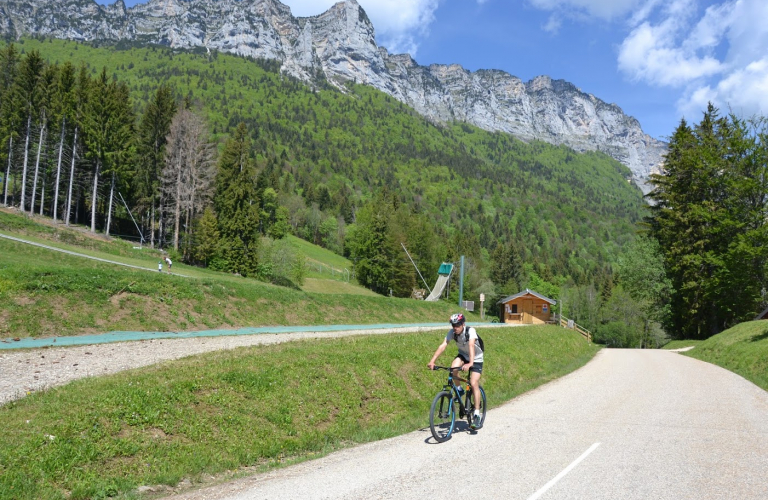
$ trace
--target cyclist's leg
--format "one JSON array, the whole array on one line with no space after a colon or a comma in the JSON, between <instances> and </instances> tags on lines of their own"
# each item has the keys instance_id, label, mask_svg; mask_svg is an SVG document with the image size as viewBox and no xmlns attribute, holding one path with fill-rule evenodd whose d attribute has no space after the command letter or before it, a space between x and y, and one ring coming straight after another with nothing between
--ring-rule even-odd
<instances>
[{"instance_id":1,"label":"cyclist's leg","mask_svg":"<svg viewBox=\"0 0 768 500\"><path fill-rule=\"evenodd\" d=\"M452 371L452 375L458 382L461 378L459 375L461 366L467 362L463 357L459 355L459 356L455 357L451 364Z\"/></svg>"},{"instance_id":2,"label":"cyclist's leg","mask_svg":"<svg viewBox=\"0 0 768 500\"><path fill-rule=\"evenodd\" d=\"M469 382L472 388L474 399L475 410L481 410L480 406L481 406L482 399L480 391L480 386L479 381L481 377L481 373L476 371L471 371L470 376L470 380Z\"/></svg>"}]
</instances>

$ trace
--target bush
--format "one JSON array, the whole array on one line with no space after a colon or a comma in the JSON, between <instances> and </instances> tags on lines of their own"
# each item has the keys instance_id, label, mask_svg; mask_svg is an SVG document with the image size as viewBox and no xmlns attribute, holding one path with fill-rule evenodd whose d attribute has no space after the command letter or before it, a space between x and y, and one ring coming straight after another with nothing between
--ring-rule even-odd
<instances>
[{"instance_id":1,"label":"bush","mask_svg":"<svg viewBox=\"0 0 768 500\"><path fill-rule=\"evenodd\" d=\"M259 279L283 286L298 289L303 283L305 275L305 258L303 254L292 247L286 239L274 240L268 237L263 237L259 247L259 264L258 271Z\"/></svg>"},{"instance_id":2,"label":"bush","mask_svg":"<svg viewBox=\"0 0 768 500\"><path fill-rule=\"evenodd\" d=\"M614 321L603 325L599 326L594 335L593 339L595 343L602 344L608 347L619 348L634 347L638 347L640 342L641 336L640 332L635 328L620 321Z\"/></svg>"}]
</instances>

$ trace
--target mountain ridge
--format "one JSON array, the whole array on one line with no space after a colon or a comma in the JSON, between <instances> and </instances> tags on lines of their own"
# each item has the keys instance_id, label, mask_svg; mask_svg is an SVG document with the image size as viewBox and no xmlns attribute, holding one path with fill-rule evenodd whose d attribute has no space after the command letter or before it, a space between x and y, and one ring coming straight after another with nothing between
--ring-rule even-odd
<instances>
[{"instance_id":1,"label":"mountain ridge","mask_svg":"<svg viewBox=\"0 0 768 500\"><path fill-rule=\"evenodd\" d=\"M51 3L44 0L0 0L0 34L17 38L28 34L83 41L128 41L157 44L182 49L201 47L250 57L280 60L282 71L310 84L316 84L320 76L342 90L347 81L369 85L408 105L427 118L437 123L466 122L486 130L505 132L525 141L538 140L570 147L577 151L600 150L629 167L637 184L647 193L646 177L661 166L666 145L644 133L639 122L633 117L625 115L618 105L607 103L566 81L540 75L526 82L502 70L484 69L472 72L457 64L433 64L421 67L409 54L392 54L376 44L374 27L364 10L355 0L343 0L317 16L294 17L289 7L276 0L154 0L128 8L122 0L106 6L97 5L94 0L70 0L60 3Z\"/></svg>"}]
</instances>

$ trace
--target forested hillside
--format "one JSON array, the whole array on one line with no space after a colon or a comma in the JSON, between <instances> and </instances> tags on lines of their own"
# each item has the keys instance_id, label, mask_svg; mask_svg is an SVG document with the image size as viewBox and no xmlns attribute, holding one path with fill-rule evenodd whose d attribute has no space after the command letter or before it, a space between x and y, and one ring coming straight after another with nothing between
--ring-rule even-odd
<instances>
[{"instance_id":1,"label":"forested hillside","mask_svg":"<svg viewBox=\"0 0 768 500\"><path fill-rule=\"evenodd\" d=\"M151 244L177 250L186 261L255 276L269 276L271 266L257 261L254 248L262 237L279 238L289 232L349 257L355 262L358 281L379 292L407 296L420 281L400 244L405 243L426 279L433 282L440 262L469 258L465 297L472 300L481 292L495 296L516 292L534 277L553 283L607 285L622 247L634 238L635 224L643 215L642 193L628 182L629 169L601 153L582 154L543 143L525 144L505 134L493 134L460 123L448 128L432 124L389 96L365 86L349 86L344 93L330 87L314 89L279 73L277 63L202 52L177 52L161 47L96 47L63 40L27 40L4 46L0 66L0 159L6 174L2 203L92 226L92 230L138 238L137 225Z\"/></svg>"}]
</instances>

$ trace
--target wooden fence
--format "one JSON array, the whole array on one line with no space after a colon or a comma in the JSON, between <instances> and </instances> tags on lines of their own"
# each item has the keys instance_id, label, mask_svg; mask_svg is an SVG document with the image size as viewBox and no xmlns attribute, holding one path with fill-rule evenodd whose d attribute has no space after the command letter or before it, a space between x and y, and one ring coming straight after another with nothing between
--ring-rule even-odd
<instances>
[{"instance_id":1,"label":"wooden fence","mask_svg":"<svg viewBox=\"0 0 768 500\"><path fill-rule=\"evenodd\" d=\"M592 335L590 331L586 329L575 323L575 321L569 319L561 316L560 319L560 325L565 328L569 328L575 330L583 336L590 342L592 341Z\"/></svg>"}]
</instances>

